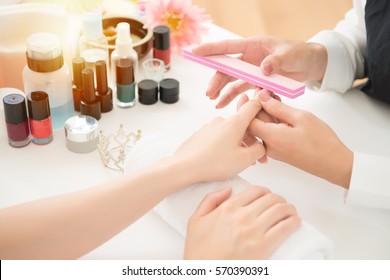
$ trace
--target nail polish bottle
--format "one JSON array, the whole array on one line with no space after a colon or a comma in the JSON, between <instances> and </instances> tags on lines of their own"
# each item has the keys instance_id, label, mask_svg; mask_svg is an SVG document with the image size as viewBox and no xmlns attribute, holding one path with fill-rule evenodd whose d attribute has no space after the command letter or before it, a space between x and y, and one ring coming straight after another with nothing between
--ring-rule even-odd
<instances>
[{"instance_id":1,"label":"nail polish bottle","mask_svg":"<svg viewBox=\"0 0 390 280\"><path fill-rule=\"evenodd\" d=\"M73 94L74 110L79 112L80 110L80 102L82 98L83 100L83 87L82 76L82 72L85 68L85 61L84 59L80 57L75 57L72 62L73 70L73 84L72 88Z\"/></svg>"},{"instance_id":2,"label":"nail polish bottle","mask_svg":"<svg viewBox=\"0 0 390 280\"><path fill-rule=\"evenodd\" d=\"M50 143L53 139L52 121L51 118L49 102L49 98L48 94L42 91L35 91L28 94L27 98L29 118L29 122L31 131L32 138L32 142L39 145L44 145Z\"/></svg>"},{"instance_id":3,"label":"nail polish bottle","mask_svg":"<svg viewBox=\"0 0 390 280\"><path fill-rule=\"evenodd\" d=\"M99 60L101 61L97 61L95 66L96 68L97 93L97 96L101 104L101 112L103 113L111 111L113 108L113 106L112 89L108 87L107 71L106 62L103 60Z\"/></svg>"},{"instance_id":4,"label":"nail polish bottle","mask_svg":"<svg viewBox=\"0 0 390 280\"><path fill-rule=\"evenodd\" d=\"M9 94L4 97L3 100L5 119L8 137L8 142L10 146L17 148L27 146L30 142L30 138L29 136L30 132L28 122L25 99L23 95L17 94Z\"/></svg>"},{"instance_id":5,"label":"nail polish bottle","mask_svg":"<svg viewBox=\"0 0 390 280\"><path fill-rule=\"evenodd\" d=\"M166 71L170 69L170 59L171 55L170 44L170 31L169 27L164 25L159 25L161 26L156 26L153 30L154 39L153 40L153 58L155 58L163 60L165 65L165 69Z\"/></svg>"},{"instance_id":6,"label":"nail polish bottle","mask_svg":"<svg viewBox=\"0 0 390 280\"><path fill-rule=\"evenodd\" d=\"M84 98L81 100L80 105L80 111L82 115L85 115L93 117L98 120L101 118L101 107L100 102L95 93L94 78L94 73L92 69L88 68L87 68L82 71L83 88Z\"/></svg>"},{"instance_id":7,"label":"nail polish bottle","mask_svg":"<svg viewBox=\"0 0 390 280\"><path fill-rule=\"evenodd\" d=\"M129 108L135 106L135 96L136 84L134 80L134 73L133 62L129 59L119 59L116 64L116 79L117 97L117 101L116 103L118 107L123 108Z\"/></svg>"}]
</instances>

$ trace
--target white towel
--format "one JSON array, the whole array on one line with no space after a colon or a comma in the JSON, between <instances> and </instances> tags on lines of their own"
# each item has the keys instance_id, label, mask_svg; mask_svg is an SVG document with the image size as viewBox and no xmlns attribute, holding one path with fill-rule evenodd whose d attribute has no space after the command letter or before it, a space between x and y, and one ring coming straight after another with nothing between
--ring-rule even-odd
<instances>
[{"instance_id":1,"label":"white towel","mask_svg":"<svg viewBox=\"0 0 390 280\"><path fill-rule=\"evenodd\" d=\"M205 196L207 194L227 186L233 186L233 193L238 193L242 191L250 185L250 183L238 176L229 180L221 182L200 183L188 186L164 199L154 209L158 215L184 237L186 236L187 222ZM307 222L303 221L299 229L294 232L286 241L282 243L272 256L271 259L328 259L333 257L333 244L330 239L320 232ZM145 167L158 160L166 156L173 154L176 148L187 138L176 134L169 133L169 135L176 137L153 136L147 136L142 138L133 149L126 160L125 171L132 172L138 169Z\"/></svg>"}]
</instances>

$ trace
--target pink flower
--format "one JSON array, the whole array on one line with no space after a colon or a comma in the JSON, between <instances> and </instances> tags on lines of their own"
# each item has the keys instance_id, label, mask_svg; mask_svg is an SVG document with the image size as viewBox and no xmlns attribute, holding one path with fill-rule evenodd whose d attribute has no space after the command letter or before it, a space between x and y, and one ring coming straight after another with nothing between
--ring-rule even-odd
<instances>
[{"instance_id":1,"label":"pink flower","mask_svg":"<svg viewBox=\"0 0 390 280\"><path fill-rule=\"evenodd\" d=\"M146 28L153 28L159 25L165 25L170 27L171 48L176 51L180 51L184 47L193 44L201 42L201 35L207 33L208 29L206 24L211 21L209 16L204 13L204 9L192 4L191 0L149 0L145 2L145 14L143 18L144 19Z\"/></svg>"}]
</instances>

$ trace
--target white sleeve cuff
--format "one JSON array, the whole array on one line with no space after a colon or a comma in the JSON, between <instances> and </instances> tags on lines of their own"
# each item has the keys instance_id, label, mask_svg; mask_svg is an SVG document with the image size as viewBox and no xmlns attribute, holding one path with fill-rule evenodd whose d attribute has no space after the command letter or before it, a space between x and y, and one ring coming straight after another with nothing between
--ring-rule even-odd
<instances>
[{"instance_id":1,"label":"white sleeve cuff","mask_svg":"<svg viewBox=\"0 0 390 280\"><path fill-rule=\"evenodd\" d=\"M328 59L327 68L323 79L322 84L317 84L309 83L307 84L309 88L313 88L317 90L331 90L343 93L352 87L353 82L355 78L355 70L350 60L350 56L346 48L339 37L337 32L328 30L320 32L310 39L309 38L308 43L318 43L322 45L327 49Z\"/></svg>"},{"instance_id":2,"label":"white sleeve cuff","mask_svg":"<svg viewBox=\"0 0 390 280\"><path fill-rule=\"evenodd\" d=\"M353 169L351 179L350 188L346 193L345 200L347 204L359 205L377 208L381 208L390 209L390 158L387 157L355 152L354 157Z\"/></svg>"}]
</instances>

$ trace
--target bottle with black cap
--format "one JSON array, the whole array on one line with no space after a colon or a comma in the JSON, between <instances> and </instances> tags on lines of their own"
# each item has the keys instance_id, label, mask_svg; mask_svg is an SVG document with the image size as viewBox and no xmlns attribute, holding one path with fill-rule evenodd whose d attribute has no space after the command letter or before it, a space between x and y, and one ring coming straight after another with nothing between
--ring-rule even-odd
<instances>
[{"instance_id":1,"label":"bottle with black cap","mask_svg":"<svg viewBox=\"0 0 390 280\"><path fill-rule=\"evenodd\" d=\"M101 118L101 107L100 102L95 93L94 78L94 73L92 69L88 68L87 68L82 71L83 87L84 98L81 100L80 105L80 111L82 115L85 115L93 117L98 120Z\"/></svg>"},{"instance_id":2,"label":"bottle with black cap","mask_svg":"<svg viewBox=\"0 0 390 280\"><path fill-rule=\"evenodd\" d=\"M3 99L4 112L8 138L8 142L10 146L17 148L27 146L30 142L30 132L28 122L25 99L23 95L19 94L7 94Z\"/></svg>"},{"instance_id":3,"label":"bottle with black cap","mask_svg":"<svg viewBox=\"0 0 390 280\"><path fill-rule=\"evenodd\" d=\"M164 25L159 25L161 26L156 26L153 30L154 39L153 40L153 58L155 58L163 60L165 65L165 69L166 71L170 69L170 59L171 55L170 42L170 29L169 27Z\"/></svg>"}]
</instances>

